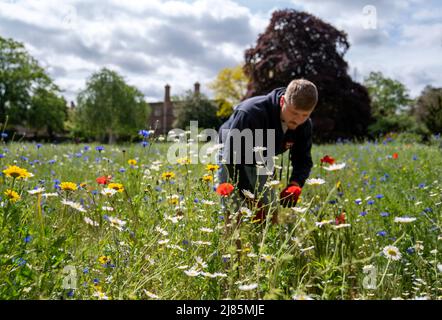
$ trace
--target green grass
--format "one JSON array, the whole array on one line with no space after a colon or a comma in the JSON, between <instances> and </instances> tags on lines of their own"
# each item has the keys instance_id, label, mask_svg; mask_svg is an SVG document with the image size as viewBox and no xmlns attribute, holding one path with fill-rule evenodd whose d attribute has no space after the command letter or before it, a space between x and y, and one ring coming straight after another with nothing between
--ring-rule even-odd
<instances>
[{"instance_id":1,"label":"green grass","mask_svg":"<svg viewBox=\"0 0 442 320\"><path fill-rule=\"evenodd\" d=\"M162 299L290 299L305 296L315 299L379 299L427 297L433 299L441 298L441 249L442 155L437 146L402 144L394 142L385 143L347 144L314 146L312 151L314 166L310 177L322 177L326 182L320 186L305 185L297 208L306 208L306 212L296 212L289 208L279 208L279 223L256 224L245 218L240 225L233 223L226 226L226 213L221 210L220 200L212 185L200 180L205 173L205 165L188 165L170 164L166 162L167 144L154 143L144 149L141 145L109 146L100 154L92 144L87 152L82 145L62 145L4 144L8 150L0 160L2 169L14 164L35 174L26 180L16 180L2 175L0 189L2 200L0 211L0 299L97 299L106 296L110 299L151 299L153 294ZM110 197L100 194L103 187L94 180L101 175L112 175L112 182L122 183L125 191ZM326 153L347 166L343 170L328 172L320 167L320 160ZM54 188L54 179L86 184L74 192L60 191ZM381 253L388 244L397 247L401 255L399 260L390 260ZM57 192L59 196L43 197L26 192L41 185L47 193ZM3 191L13 188L22 197L14 203L8 200ZM86 212L81 212L61 203L65 199L82 204ZM334 220L344 211L347 227L337 229ZM415 221L405 224L394 222L394 217L416 217ZM167 171L176 173L172 183L163 181L161 175ZM118 228L105 216L118 218L126 222L123 228ZM98 259L104 255L111 261L103 265ZM96 226L85 223L85 216L100 225ZM137 166L130 167L128 159L137 159ZM190 276L184 272L191 270L200 275ZM333 221L319 227L316 222ZM105 211L102 207L112 207L114 211ZM397 160L391 157L398 152Z\"/></svg>"}]
</instances>

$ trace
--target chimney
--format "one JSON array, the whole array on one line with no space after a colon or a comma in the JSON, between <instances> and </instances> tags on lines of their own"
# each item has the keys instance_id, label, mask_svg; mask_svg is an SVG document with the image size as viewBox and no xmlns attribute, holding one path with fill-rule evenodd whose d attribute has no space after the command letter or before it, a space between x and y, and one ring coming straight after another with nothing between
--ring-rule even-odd
<instances>
[{"instance_id":1,"label":"chimney","mask_svg":"<svg viewBox=\"0 0 442 320\"><path fill-rule=\"evenodd\" d=\"M197 81L194 85L194 92L195 96L198 96L200 93L200 83L198 82Z\"/></svg>"},{"instance_id":2,"label":"chimney","mask_svg":"<svg viewBox=\"0 0 442 320\"><path fill-rule=\"evenodd\" d=\"M170 85L166 84L165 89L165 102L169 102L171 101L170 98Z\"/></svg>"}]
</instances>

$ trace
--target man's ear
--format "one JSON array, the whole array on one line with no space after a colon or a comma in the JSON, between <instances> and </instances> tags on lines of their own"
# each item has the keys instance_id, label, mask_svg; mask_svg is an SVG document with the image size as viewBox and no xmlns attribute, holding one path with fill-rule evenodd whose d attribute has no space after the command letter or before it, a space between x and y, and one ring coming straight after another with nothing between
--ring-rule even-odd
<instances>
[{"instance_id":1,"label":"man's ear","mask_svg":"<svg viewBox=\"0 0 442 320\"><path fill-rule=\"evenodd\" d=\"M280 102L280 107L282 108L284 104L284 96L281 96L280 99L279 104Z\"/></svg>"}]
</instances>

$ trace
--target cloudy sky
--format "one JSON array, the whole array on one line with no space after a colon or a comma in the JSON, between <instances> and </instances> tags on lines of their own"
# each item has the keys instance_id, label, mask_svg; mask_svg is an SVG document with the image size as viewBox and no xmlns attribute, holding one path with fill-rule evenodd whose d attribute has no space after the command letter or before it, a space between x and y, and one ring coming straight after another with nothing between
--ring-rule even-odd
<instances>
[{"instance_id":1,"label":"cloudy sky","mask_svg":"<svg viewBox=\"0 0 442 320\"><path fill-rule=\"evenodd\" d=\"M412 96L417 96L425 85L442 86L442 6L438 0L340 0L195 0L162 1L158 0L0 0L0 37L10 37L24 43L31 54L40 61L63 90L67 99L72 100L85 85L86 78L103 66L114 69L124 76L128 83L135 85L145 94L147 101L163 100L165 83L172 85L172 94L182 94L185 90L193 88L193 83L199 81L202 85L202 91L211 96L207 83L213 80L220 69L237 65L244 60L244 50L254 45L258 35L264 31L274 10L292 8L309 12L347 32L351 47L346 56L352 77L360 82L370 71L379 71L406 84Z\"/></svg>"}]
</instances>

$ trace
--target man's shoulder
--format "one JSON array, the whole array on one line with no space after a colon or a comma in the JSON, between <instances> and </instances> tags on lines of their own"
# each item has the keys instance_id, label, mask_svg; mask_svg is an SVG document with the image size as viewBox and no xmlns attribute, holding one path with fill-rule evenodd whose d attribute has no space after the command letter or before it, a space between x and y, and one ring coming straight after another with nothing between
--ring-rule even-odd
<instances>
[{"instance_id":1,"label":"man's shoulder","mask_svg":"<svg viewBox=\"0 0 442 320\"><path fill-rule=\"evenodd\" d=\"M265 95L261 95L252 97L245 100L238 104L234 109L243 111L247 113L268 113L274 106L279 104L279 99L281 95L285 92L285 88L281 87L273 90L269 93Z\"/></svg>"}]
</instances>

